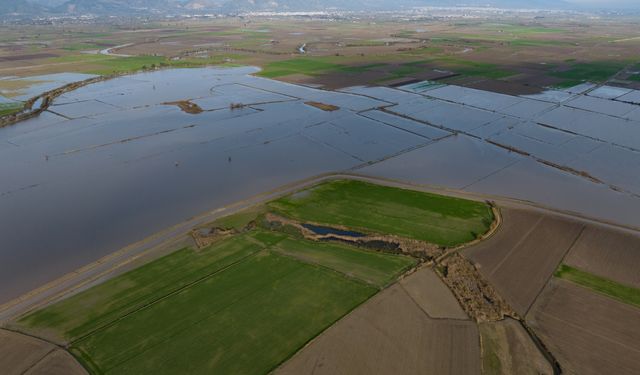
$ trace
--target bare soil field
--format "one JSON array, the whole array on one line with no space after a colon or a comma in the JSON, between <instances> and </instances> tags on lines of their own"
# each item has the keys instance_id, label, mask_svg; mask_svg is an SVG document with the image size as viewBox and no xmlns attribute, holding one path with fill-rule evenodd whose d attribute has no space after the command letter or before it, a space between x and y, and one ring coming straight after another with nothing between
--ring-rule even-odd
<instances>
[{"instance_id":1,"label":"bare soil field","mask_svg":"<svg viewBox=\"0 0 640 375\"><path fill-rule=\"evenodd\" d=\"M431 318L446 318L468 320L468 317L448 288L432 270L428 268L424 268L405 278L400 281L400 285L416 304Z\"/></svg>"},{"instance_id":2,"label":"bare soil field","mask_svg":"<svg viewBox=\"0 0 640 375\"><path fill-rule=\"evenodd\" d=\"M24 375L86 375L87 373L85 369L80 365L76 361L69 353L61 349L57 349L34 365L29 370L24 373Z\"/></svg>"},{"instance_id":3,"label":"bare soil field","mask_svg":"<svg viewBox=\"0 0 640 375\"><path fill-rule=\"evenodd\" d=\"M75 375L86 374L85 370L66 352L54 345L41 340L13 332L0 329L0 372L4 375L24 374L71 375Z\"/></svg>"},{"instance_id":4,"label":"bare soil field","mask_svg":"<svg viewBox=\"0 0 640 375\"><path fill-rule=\"evenodd\" d=\"M524 316L567 252L583 229L583 224L548 215L509 209L502 210L504 218L504 224L493 237L464 251L464 254L477 264L482 275L488 279L498 291L511 305L517 313Z\"/></svg>"},{"instance_id":5,"label":"bare soil field","mask_svg":"<svg viewBox=\"0 0 640 375\"><path fill-rule=\"evenodd\" d=\"M481 323L479 329L481 337L482 357L482 371L484 375L509 375L513 374L524 375L553 375L553 370L546 358L542 355L520 323L515 320L508 318L502 321Z\"/></svg>"},{"instance_id":6,"label":"bare soil field","mask_svg":"<svg viewBox=\"0 0 640 375\"><path fill-rule=\"evenodd\" d=\"M569 252L564 262L569 265L594 274L611 279L620 283L640 288L640 241L640 237L631 234L594 226L588 226Z\"/></svg>"},{"instance_id":7,"label":"bare soil field","mask_svg":"<svg viewBox=\"0 0 640 375\"><path fill-rule=\"evenodd\" d=\"M477 326L473 322L447 319L430 319L398 284L380 293L330 328L304 348L291 359L274 372L278 374L392 374L480 374L480 352Z\"/></svg>"},{"instance_id":8,"label":"bare soil field","mask_svg":"<svg viewBox=\"0 0 640 375\"><path fill-rule=\"evenodd\" d=\"M640 309L635 308L560 279L553 279L548 285L527 316L528 321L558 360L565 374L596 375L608 374L627 375L640 373L640 327L637 323L640 319Z\"/></svg>"}]
</instances>

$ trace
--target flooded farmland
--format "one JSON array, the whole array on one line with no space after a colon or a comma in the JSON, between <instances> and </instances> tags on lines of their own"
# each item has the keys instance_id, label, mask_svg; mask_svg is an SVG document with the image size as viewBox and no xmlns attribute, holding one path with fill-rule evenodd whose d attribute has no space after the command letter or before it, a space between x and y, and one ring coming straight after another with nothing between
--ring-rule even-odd
<instances>
[{"instance_id":1,"label":"flooded farmland","mask_svg":"<svg viewBox=\"0 0 640 375\"><path fill-rule=\"evenodd\" d=\"M60 96L41 116L0 129L0 304L120 248L194 216L287 184L324 173L347 171L486 194L521 199L630 226L640 227L640 110L638 92L593 86L523 98L452 86L430 85L397 88L355 87L337 93L255 77L255 67L165 70L126 76L86 86ZM183 111L177 103L190 102L202 111ZM338 108L329 112L308 103L320 103Z\"/></svg>"}]
</instances>

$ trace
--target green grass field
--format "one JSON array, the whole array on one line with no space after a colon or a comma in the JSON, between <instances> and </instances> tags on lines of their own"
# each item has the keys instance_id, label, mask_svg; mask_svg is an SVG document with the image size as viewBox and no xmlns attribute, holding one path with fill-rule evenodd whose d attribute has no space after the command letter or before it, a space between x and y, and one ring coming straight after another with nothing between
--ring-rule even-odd
<instances>
[{"instance_id":1,"label":"green grass field","mask_svg":"<svg viewBox=\"0 0 640 375\"><path fill-rule=\"evenodd\" d=\"M279 199L268 204L268 208L278 214L302 221L306 220L329 225L339 225L362 231L386 234L392 234L425 241L443 246L455 246L472 240L487 231L494 218L491 209L484 203L420 192L376 185L358 181L332 181L318 186L310 190Z\"/></svg>"},{"instance_id":2,"label":"green grass field","mask_svg":"<svg viewBox=\"0 0 640 375\"><path fill-rule=\"evenodd\" d=\"M384 287L395 279L396 275L416 264L414 259L404 256L396 256L383 253L363 250L344 245L331 243L319 243L309 246L308 241L290 238L286 238L277 244L273 249L278 253L290 256L308 263L316 264L339 272L351 277L361 280L378 287Z\"/></svg>"},{"instance_id":3,"label":"green grass field","mask_svg":"<svg viewBox=\"0 0 640 375\"><path fill-rule=\"evenodd\" d=\"M193 58L177 60L173 60L158 56L139 56L123 57L100 55L77 54L53 58L47 60L52 63L78 63L79 67L78 72L102 75L107 75L123 73L131 73L143 70L161 67L164 68L186 68L199 67L211 65L233 65L226 62L228 58L235 61L244 58L240 55L234 54L217 55L206 58Z\"/></svg>"},{"instance_id":4,"label":"green grass field","mask_svg":"<svg viewBox=\"0 0 640 375\"><path fill-rule=\"evenodd\" d=\"M592 63L574 63L569 70L560 72L553 72L550 74L564 80L556 86L560 87L569 87L577 85L586 81L597 83L605 82L607 80L624 68L625 63L621 62L596 62Z\"/></svg>"},{"instance_id":5,"label":"green grass field","mask_svg":"<svg viewBox=\"0 0 640 375\"><path fill-rule=\"evenodd\" d=\"M186 248L173 253L92 288L88 291L71 297L48 308L27 316L21 320L22 324L33 327L54 327L62 338L72 341L156 300L218 271L264 248L261 243L254 241L248 236L238 236L217 244L213 247L198 251Z\"/></svg>"},{"instance_id":6,"label":"green grass field","mask_svg":"<svg viewBox=\"0 0 640 375\"><path fill-rule=\"evenodd\" d=\"M202 250L182 249L18 320L19 325L32 332L53 331L71 342L70 350L92 374L169 374L178 373L201 374L217 373L224 374L266 373L291 356L307 342L415 264L415 260L404 256L364 251L344 245L319 243L290 238L283 234L256 229L248 233L231 237Z\"/></svg>"},{"instance_id":7,"label":"green grass field","mask_svg":"<svg viewBox=\"0 0 640 375\"><path fill-rule=\"evenodd\" d=\"M22 103L0 103L0 116L3 116L13 114L19 112L23 109L24 104Z\"/></svg>"},{"instance_id":8,"label":"green grass field","mask_svg":"<svg viewBox=\"0 0 640 375\"><path fill-rule=\"evenodd\" d=\"M564 264L562 264L556 272L555 276L575 283L628 304L640 307L640 289L625 285L606 278L601 277Z\"/></svg>"},{"instance_id":9,"label":"green grass field","mask_svg":"<svg viewBox=\"0 0 640 375\"><path fill-rule=\"evenodd\" d=\"M295 74L314 75L340 69L342 65L330 62L326 59L318 58L313 58L302 57L288 60L272 62L265 65L259 75L268 78L275 78Z\"/></svg>"}]
</instances>

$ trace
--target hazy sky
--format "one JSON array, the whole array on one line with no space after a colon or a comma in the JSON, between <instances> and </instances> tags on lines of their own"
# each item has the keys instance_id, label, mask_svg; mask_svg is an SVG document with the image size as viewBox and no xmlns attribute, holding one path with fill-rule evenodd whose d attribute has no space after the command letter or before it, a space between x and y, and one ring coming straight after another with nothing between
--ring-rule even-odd
<instances>
[{"instance_id":1,"label":"hazy sky","mask_svg":"<svg viewBox=\"0 0 640 375\"><path fill-rule=\"evenodd\" d=\"M609 7L619 6L628 7L640 7L640 0L564 0L567 2L572 4L581 5Z\"/></svg>"}]
</instances>

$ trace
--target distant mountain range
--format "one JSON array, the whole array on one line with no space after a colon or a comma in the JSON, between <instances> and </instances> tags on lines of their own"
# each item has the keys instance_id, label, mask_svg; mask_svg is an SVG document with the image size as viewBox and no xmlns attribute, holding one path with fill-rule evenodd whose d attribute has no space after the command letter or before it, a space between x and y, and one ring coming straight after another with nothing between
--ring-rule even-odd
<instances>
[{"instance_id":1,"label":"distant mountain range","mask_svg":"<svg viewBox=\"0 0 640 375\"><path fill-rule=\"evenodd\" d=\"M198 13L210 12L221 13L231 13L261 11L271 11L282 12L293 11L360 10L365 11L405 9L424 6L490 6L503 8L556 9L565 9L569 7L569 3L563 0L0 0L0 15L18 14L23 15L62 14L79 15L83 14L102 15L116 15Z\"/></svg>"}]
</instances>

